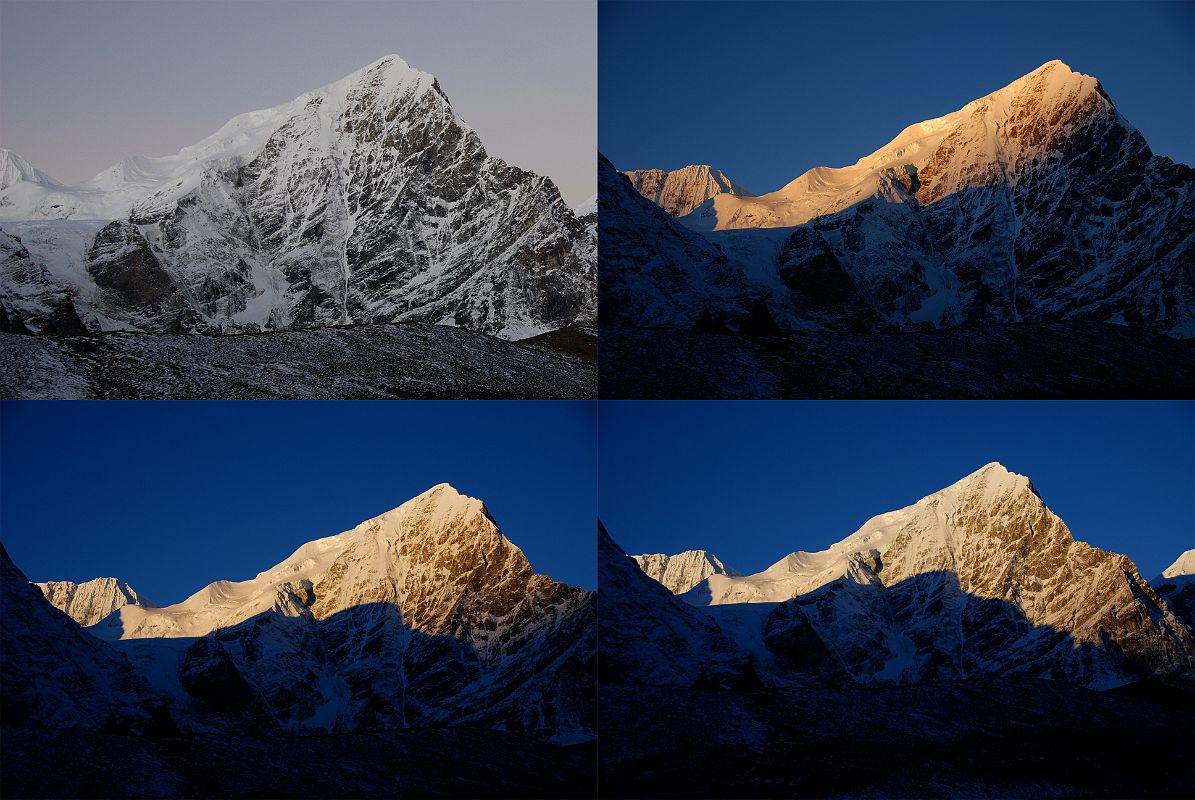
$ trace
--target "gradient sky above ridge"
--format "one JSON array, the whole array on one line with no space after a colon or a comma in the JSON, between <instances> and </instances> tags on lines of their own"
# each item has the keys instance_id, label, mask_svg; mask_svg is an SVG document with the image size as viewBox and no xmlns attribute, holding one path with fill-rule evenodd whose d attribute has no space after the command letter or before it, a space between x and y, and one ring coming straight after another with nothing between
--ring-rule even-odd
<instances>
[{"instance_id":1,"label":"gradient sky above ridge","mask_svg":"<svg viewBox=\"0 0 1195 800\"><path fill-rule=\"evenodd\" d=\"M307 541L347 530L443 482L484 501L505 535L522 548L537 571L572 584L595 589L596 404L592 402L211 402L7 402L0 405L0 540L29 580L121 578L158 603L177 602L216 579L244 580L281 561Z\"/></svg>"},{"instance_id":2,"label":"gradient sky above ridge","mask_svg":"<svg viewBox=\"0 0 1195 800\"><path fill-rule=\"evenodd\" d=\"M738 571L759 572L795 550L818 551L850 535L872 516L905 507L994 461L1030 478L1045 503L1067 523L1076 539L1129 556L1149 580L1195 544L1195 518L1191 490L1195 483L1195 403L1015 402L816 402L602 402L600 421L599 513L611 535L629 553L708 549Z\"/></svg>"},{"instance_id":3,"label":"gradient sky above ridge","mask_svg":"<svg viewBox=\"0 0 1195 800\"><path fill-rule=\"evenodd\" d=\"M211 134L237 113L271 107L338 79L392 52L413 66L436 75L459 115L477 130L489 152L523 168L552 177L571 206L595 194L596 104L596 12L593 2L448 0L444 2L209 0L190 2L131 2L116 0L1 0L0 5L0 142L61 182L79 183L129 155L166 156Z\"/></svg>"},{"instance_id":4,"label":"gradient sky above ridge","mask_svg":"<svg viewBox=\"0 0 1195 800\"><path fill-rule=\"evenodd\" d=\"M619 169L676 168L695 163L711 164L754 193L774 191L814 166L845 167L889 142L907 125L947 114L1056 58L1078 71L1098 77L1120 112L1142 132L1155 153L1195 165L1195 2L630 2L602 0L599 4L599 148Z\"/></svg>"}]
</instances>

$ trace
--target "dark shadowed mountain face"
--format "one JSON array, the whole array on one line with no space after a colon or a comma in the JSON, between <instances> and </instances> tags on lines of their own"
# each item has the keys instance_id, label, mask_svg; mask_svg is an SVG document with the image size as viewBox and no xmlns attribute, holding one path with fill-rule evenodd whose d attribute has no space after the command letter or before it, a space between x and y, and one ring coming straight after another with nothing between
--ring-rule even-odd
<instances>
[{"instance_id":1,"label":"dark shadowed mountain face","mask_svg":"<svg viewBox=\"0 0 1195 800\"><path fill-rule=\"evenodd\" d=\"M465 726L499 730L564 745L593 739L596 728L594 709L596 642L594 593L536 574L522 552L499 532L481 501L461 496L446 483L348 532L310 542L280 564L245 582L216 581L179 604L160 608L126 603L86 630L51 605L12 568L13 598L29 601L7 611L5 629L5 703L14 710L12 722L32 727L98 729L112 704L128 695L130 704L152 702L167 711L173 727L186 734L329 734L430 726Z\"/></svg>"},{"instance_id":2,"label":"dark shadowed mountain face","mask_svg":"<svg viewBox=\"0 0 1195 800\"><path fill-rule=\"evenodd\" d=\"M130 158L79 187L63 187L31 169L6 169L0 192L0 302L9 326L42 333L71 333L78 328L63 307L64 295L88 330L134 330L153 333L247 331L395 321L416 321L458 326L513 340L595 320L596 243L591 231L565 204L551 181L489 157L476 133L458 118L435 78L390 55L342 79L274 108L238 116L210 137L167 158ZM20 159L3 150L6 166Z\"/></svg>"},{"instance_id":3,"label":"dark shadowed mountain face","mask_svg":"<svg viewBox=\"0 0 1195 800\"><path fill-rule=\"evenodd\" d=\"M746 660L714 622L699 611L681 602L662 586L644 574L634 560L626 555L599 523L598 536L599 560L599 634L601 642L600 669L601 682L683 686L732 684L746 668Z\"/></svg>"}]
</instances>

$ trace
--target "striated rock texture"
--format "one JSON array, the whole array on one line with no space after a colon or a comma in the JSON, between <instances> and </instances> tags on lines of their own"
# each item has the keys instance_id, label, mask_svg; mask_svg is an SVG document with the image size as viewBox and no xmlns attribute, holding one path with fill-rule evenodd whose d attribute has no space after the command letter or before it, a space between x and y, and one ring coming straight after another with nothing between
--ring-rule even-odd
<instances>
[{"instance_id":1,"label":"striated rock texture","mask_svg":"<svg viewBox=\"0 0 1195 800\"><path fill-rule=\"evenodd\" d=\"M602 242L602 279L600 285L602 325L627 324L642 327L668 326L723 331L749 329L752 309L766 309L758 292L749 290L744 272L731 265L720 248L679 224L658 207L641 196L604 156L599 156L599 236Z\"/></svg>"},{"instance_id":2,"label":"striated rock texture","mask_svg":"<svg viewBox=\"0 0 1195 800\"><path fill-rule=\"evenodd\" d=\"M646 554L630 556L646 575L656 581L675 594L686 592L711 575L716 574L738 575L739 573L729 568L717 557L703 550L689 550L675 555L657 554Z\"/></svg>"},{"instance_id":3,"label":"striated rock texture","mask_svg":"<svg viewBox=\"0 0 1195 800\"><path fill-rule=\"evenodd\" d=\"M701 612L679 601L663 586L646 576L633 559L627 556L599 522L598 539L599 573L599 634L601 642L601 684L622 683L659 686L684 686L708 688L733 685L743 681L748 667L746 659L714 622Z\"/></svg>"},{"instance_id":4,"label":"striated rock texture","mask_svg":"<svg viewBox=\"0 0 1195 800\"><path fill-rule=\"evenodd\" d=\"M345 533L309 542L280 564L245 582L216 581L179 604L158 609L125 605L89 631L120 644L148 672L175 674L162 685L180 725L194 730L259 728L292 731L347 731L415 725L474 724L566 743L591 738L595 731L594 708L596 642L593 593L536 574L520 549L501 534L483 504L443 484Z\"/></svg>"},{"instance_id":5,"label":"striated rock texture","mask_svg":"<svg viewBox=\"0 0 1195 800\"><path fill-rule=\"evenodd\" d=\"M750 286L765 293L773 316L792 329L903 331L1010 323L1083 320L1127 325L1179 338L1195 337L1195 170L1152 153L1143 136L1121 116L1098 81L1055 60L946 116L909 126L885 147L844 168L816 167L775 192L753 198L719 192L679 221L702 233L750 278ZM603 273L624 269L640 257L606 242L602 251ZM695 290L684 299L674 296L674 306L700 307L710 294ZM645 327L663 324L653 315L636 324ZM672 326L688 327L688 317L677 313ZM695 262L700 270L709 256Z\"/></svg>"},{"instance_id":6,"label":"striated rock texture","mask_svg":"<svg viewBox=\"0 0 1195 800\"><path fill-rule=\"evenodd\" d=\"M596 243L590 230L562 200L553 182L488 156L477 134L457 117L436 79L389 55L340 80L271 109L239 115L212 136L169 157L128 159L76 188L21 179L0 191L0 219L9 234L40 230L38 257L58 265L53 284L71 291L78 312L92 330L133 329L146 332L245 331L374 322L419 321L461 326L512 340L596 319ZM81 254L74 237L81 219L113 220ZM0 287L13 281L0 261Z\"/></svg>"},{"instance_id":7,"label":"striated rock texture","mask_svg":"<svg viewBox=\"0 0 1195 800\"><path fill-rule=\"evenodd\" d=\"M677 170L667 171L656 169L628 171L624 173L630 181L635 190L674 217L686 215L716 195L726 193L741 197L754 197L751 193L729 179L723 172L704 165L690 165Z\"/></svg>"},{"instance_id":8,"label":"striated rock texture","mask_svg":"<svg viewBox=\"0 0 1195 800\"><path fill-rule=\"evenodd\" d=\"M152 724L155 708L145 680L118 651L82 631L77 624L48 604L36 587L30 584L0 544L0 614L4 620L0 630L0 673L3 689L0 693L0 708L5 724L37 727L124 730Z\"/></svg>"},{"instance_id":9,"label":"striated rock texture","mask_svg":"<svg viewBox=\"0 0 1195 800\"><path fill-rule=\"evenodd\" d=\"M820 553L794 553L760 575L737 578L715 575L685 596L693 603L777 603L758 633L773 652L794 641L815 642L825 650L827 664L868 685L1013 675L1057 679L1095 688L1114 686L1149 675L1190 675L1195 669L1195 642L1190 631L1143 578L1128 558L1075 541L1065 523L1047 508L1028 479L994 463L907 508L875 517L849 538Z\"/></svg>"},{"instance_id":10,"label":"striated rock texture","mask_svg":"<svg viewBox=\"0 0 1195 800\"><path fill-rule=\"evenodd\" d=\"M77 584L70 581L56 581L38 582L34 584L52 605L65 613L82 626L93 625L120 607L130 604L145 607L155 607L154 603L138 593L126 583L115 578L97 578Z\"/></svg>"}]
</instances>

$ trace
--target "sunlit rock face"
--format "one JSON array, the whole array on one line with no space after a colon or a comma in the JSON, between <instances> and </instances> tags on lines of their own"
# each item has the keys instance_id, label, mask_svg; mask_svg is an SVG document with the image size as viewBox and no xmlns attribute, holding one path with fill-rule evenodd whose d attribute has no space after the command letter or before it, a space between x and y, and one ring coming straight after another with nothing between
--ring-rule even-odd
<instances>
[{"instance_id":1,"label":"sunlit rock face","mask_svg":"<svg viewBox=\"0 0 1195 800\"><path fill-rule=\"evenodd\" d=\"M36 586L53 606L64 612L82 626L93 625L120 607L129 604L153 608L154 603L138 593L128 584L115 578L97 578L77 584L70 581L58 581L36 582Z\"/></svg>"},{"instance_id":2,"label":"sunlit rock face","mask_svg":"<svg viewBox=\"0 0 1195 800\"><path fill-rule=\"evenodd\" d=\"M689 550L675 555L657 554L645 554L630 556L647 576L660 583L676 595L689 590L711 575L716 574L738 575L714 555L702 550Z\"/></svg>"},{"instance_id":3,"label":"sunlit rock face","mask_svg":"<svg viewBox=\"0 0 1195 800\"><path fill-rule=\"evenodd\" d=\"M794 552L763 572L746 576L712 574L680 598L705 610L755 658L770 681L806 683L811 675L825 681L879 685L1011 675L1056 679L1095 688L1107 688L1149 675L1191 675L1195 669L1195 639L1174 606L1141 577L1130 559L1076 541L1064 522L1046 507L1028 479L993 463L908 507L874 517L852 535L821 552Z\"/></svg>"},{"instance_id":4,"label":"sunlit rock face","mask_svg":"<svg viewBox=\"0 0 1195 800\"><path fill-rule=\"evenodd\" d=\"M48 270L47 286L69 292L80 316L91 330L133 329L148 332L244 331L412 320L454 325L514 339L596 319L596 243L592 232L563 201L552 181L489 157L476 133L457 117L435 78L390 55L342 79L276 107L237 116L212 136L167 158L129 158L77 188L36 181L34 173L11 168L13 183L0 190L0 228L23 239L33 262ZM38 322L49 311L30 303L7 260L0 262L0 300L9 315ZM115 219L123 227L103 229L102 240L84 222Z\"/></svg>"},{"instance_id":5,"label":"sunlit rock face","mask_svg":"<svg viewBox=\"0 0 1195 800\"><path fill-rule=\"evenodd\" d=\"M731 180L721 171L705 165L689 165L678 170L668 171L657 169L631 170L624 173L638 192L674 217L686 215L717 194L726 193L741 197L752 197L751 193Z\"/></svg>"},{"instance_id":6,"label":"sunlit rock face","mask_svg":"<svg viewBox=\"0 0 1195 800\"><path fill-rule=\"evenodd\" d=\"M481 501L461 495L444 483L408 502L345 533L309 542L280 564L245 582L216 581L177 605L160 608L122 607L89 631L114 642L148 672L161 672L163 662L169 666L163 689L173 699L178 723L196 730L253 725L292 731L343 731L425 724L479 724L568 743L594 736L595 601L592 593L535 573L522 551L499 531ZM251 689L234 708L219 706L220 687L239 686L242 681Z\"/></svg>"}]
</instances>

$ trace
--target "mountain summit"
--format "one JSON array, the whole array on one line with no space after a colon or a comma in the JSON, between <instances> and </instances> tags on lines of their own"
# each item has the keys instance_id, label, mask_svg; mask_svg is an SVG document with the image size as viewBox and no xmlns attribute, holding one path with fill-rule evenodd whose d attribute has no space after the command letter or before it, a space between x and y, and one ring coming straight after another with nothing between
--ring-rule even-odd
<instances>
[{"instance_id":1,"label":"mountain summit","mask_svg":"<svg viewBox=\"0 0 1195 800\"><path fill-rule=\"evenodd\" d=\"M127 158L77 188L30 180L41 173L6 163L0 199L0 228L18 242L0 253L0 302L11 325L36 333L60 333L64 295L86 329L161 332L232 332L398 321L420 321L465 327L512 340L595 319L595 237L564 202L551 180L519 169L487 154L477 134L458 117L435 78L389 55L341 79L272 108L236 116L214 134L172 156Z\"/></svg>"},{"instance_id":2,"label":"mountain summit","mask_svg":"<svg viewBox=\"0 0 1195 800\"><path fill-rule=\"evenodd\" d=\"M1195 288L1188 267L1195 257L1195 169L1153 154L1142 135L1118 112L1100 82L1055 60L951 113L908 126L883 147L843 168L814 167L776 191L753 197L719 192L679 221L708 238L766 299L772 317L791 331L888 332L1032 322L1087 321L1131 326L1177 338L1195 337ZM603 247L603 273L625 272L622 253ZM695 293L684 298L690 308L699 308L711 298ZM675 316L674 327L689 328L691 314ZM638 326L659 326L652 317Z\"/></svg>"},{"instance_id":3,"label":"mountain summit","mask_svg":"<svg viewBox=\"0 0 1195 800\"><path fill-rule=\"evenodd\" d=\"M850 536L820 552L794 552L759 574L744 576L712 574L680 597L710 614L746 653L754 653L759 667L777 682L842 681L873 685L1008 675L1054 678L1101 689L1152 675L1188 675L1195 671L1195 635L1173 607L1142 577L1129 559L1075 540L1065 523L1046 506L1028 478L994 462L905 508L875 516Z\"/></svg>"},{"instance_id":4,"label":"mountain summit","mask_svg":"<svg viewBox=\"0 0 1195 800\"><path fill-rule=\"evenodd\" d=\"M194 731L307 733L356 731L426 725L469 725L502 729L566 744L594 736L595 599L592 592L559 583L535 572L523 552L501 533L482 502L442 484L346 532L307 542L281 562L246 581L215 581L176 604L160 608L124 604L83 633L33 591L45 614L60 617L112 663L129 664L145 678L179 729ZM14 654L36 667L44 656L22 650Z\"/></svg>"}]
</instances>

